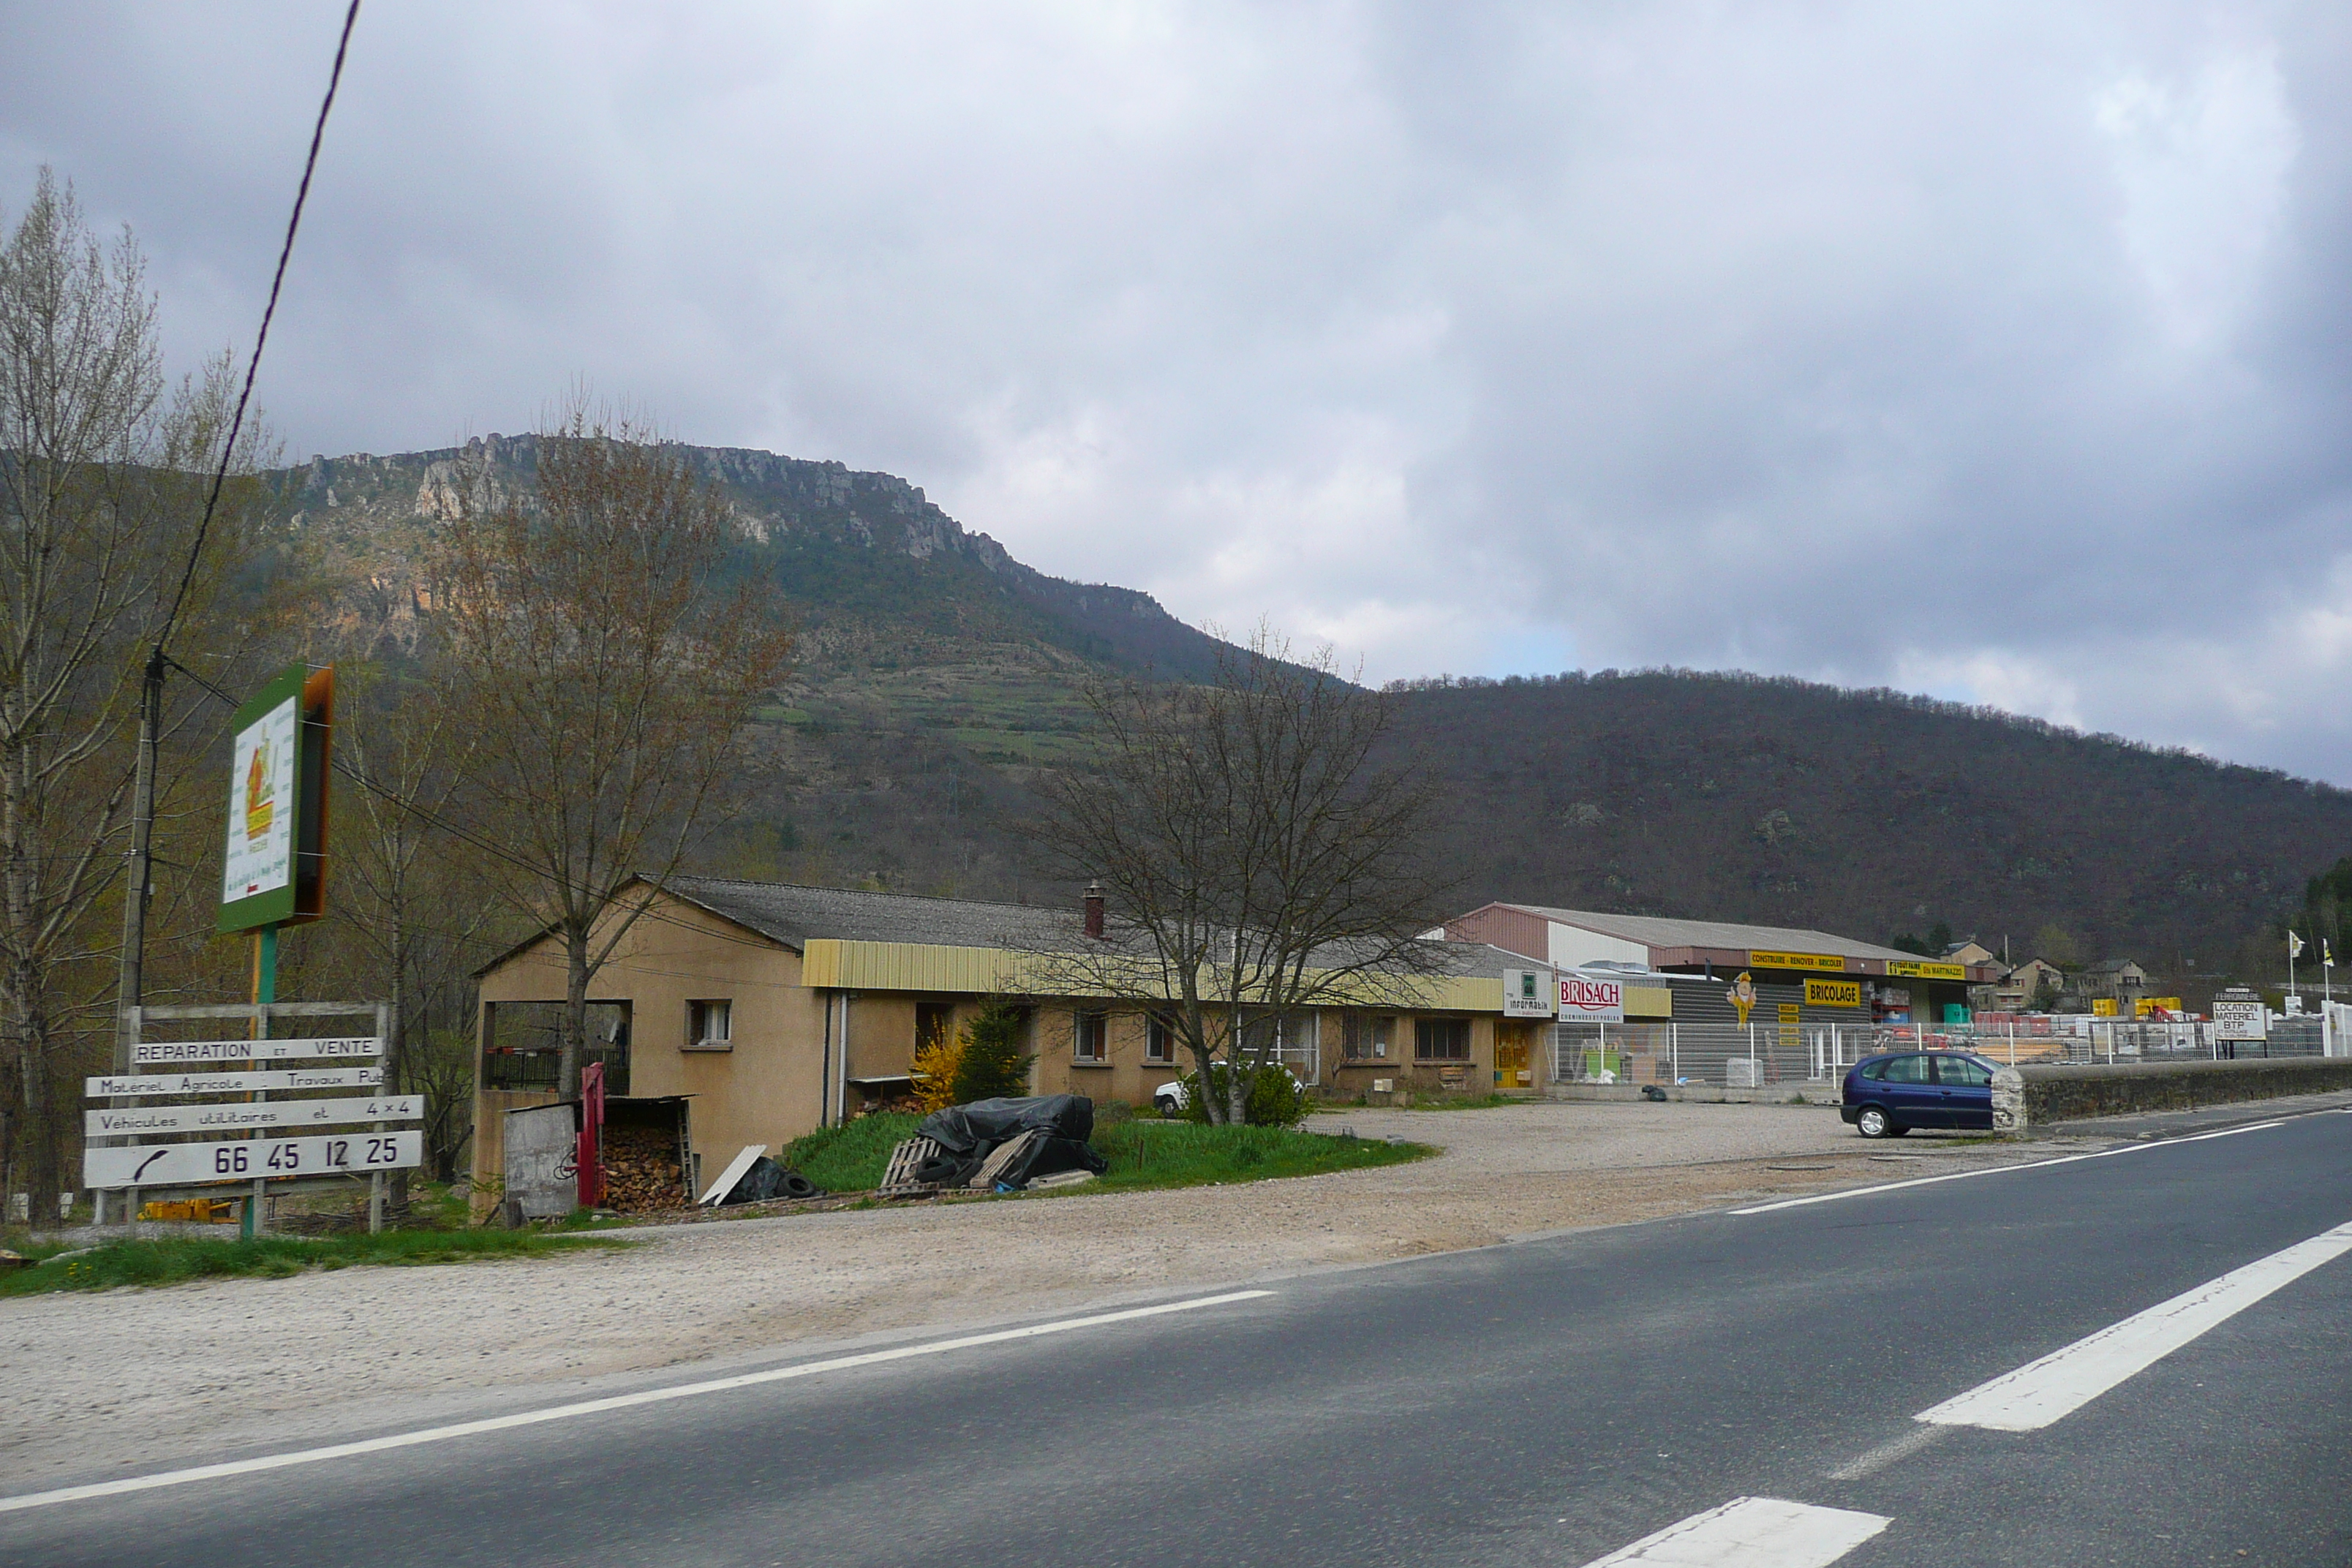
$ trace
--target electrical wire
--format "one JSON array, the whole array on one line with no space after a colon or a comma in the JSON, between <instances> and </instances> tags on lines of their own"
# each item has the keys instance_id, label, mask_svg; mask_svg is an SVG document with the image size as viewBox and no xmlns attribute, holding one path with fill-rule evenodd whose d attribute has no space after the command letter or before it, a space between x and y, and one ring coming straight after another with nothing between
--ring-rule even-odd
<instances>
[{"instance_id":1,"label":"electrical wire","mask_svg":"<svg viewBox=\"0 0 2352 1568\"><path fill-rule=\"evenodd\" d=\"M328 82L253 351L186 565L157 637L153 657L164 659L165 650L198 566L231 463L257 374L257 368L275 312L346 58L362 0L350 1Z\"/></svg>"}]
</instances>

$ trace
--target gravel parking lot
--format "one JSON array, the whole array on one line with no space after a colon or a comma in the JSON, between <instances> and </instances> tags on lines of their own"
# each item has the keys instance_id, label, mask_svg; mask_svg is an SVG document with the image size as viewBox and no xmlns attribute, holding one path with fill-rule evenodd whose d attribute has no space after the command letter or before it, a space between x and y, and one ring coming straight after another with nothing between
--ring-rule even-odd
<instances>
[{"instance_id":1,"label":"gravel parking lot","mask_svg":"<svg viewBox=\"0 0 2352 1568\"><path fill-rule=\"evenodd\" d=\"M2050 1150L1913 1138L1899 1145L1866 1144L1822 1106L1551 1102L1463 1111L1363 1110L1316 1118L1313 1128L1440 1144L1441 1157L1402 1166L1244 1185L824 1213L642 1231L643 1246L568 1258L405 1268L353 1268L278 1280L227 1280L146 1292L45 1296L0 1301L0 1471L14 1492L99 1465L133 1471L252 1443L276 1448L317 1433L447 1418L536 1386L555 1396L572 1380L923 1328L950 1328L1143 1295L1493 1244L1518 1236L1612 1224L1989 1162L2046 1157Z\"/></svg>"}]
</instances>

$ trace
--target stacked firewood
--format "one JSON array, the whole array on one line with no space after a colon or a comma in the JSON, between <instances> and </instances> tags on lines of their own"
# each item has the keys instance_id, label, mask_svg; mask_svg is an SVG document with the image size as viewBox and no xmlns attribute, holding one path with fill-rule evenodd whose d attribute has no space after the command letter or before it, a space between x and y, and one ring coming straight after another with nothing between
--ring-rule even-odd
<instances>
[{"instance_id":1,"label":"stacked firewood","mask_svg":"<svg viewBox=\"0 0 2352 1568\"><path fill-rule=\"evenodd\" d=\"M640 1213L681 1208L688 1205L676 1131L668 1129L607 1125L604 1131L604 1206L616 1211Z\"/></svg>"}]
</instances>

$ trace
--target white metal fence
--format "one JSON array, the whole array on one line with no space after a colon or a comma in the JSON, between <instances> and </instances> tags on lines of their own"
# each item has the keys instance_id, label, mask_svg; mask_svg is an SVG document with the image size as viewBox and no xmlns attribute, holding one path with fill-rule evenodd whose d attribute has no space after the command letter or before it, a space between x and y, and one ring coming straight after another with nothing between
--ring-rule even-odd
<instances>
[{"instance_id":1,"label":"white metal fence","mask_svg":"<svg viewBox=\"0 0 2352 1568\"><path fill-rule=\"evenodd\" d=\"M1562 1023L1552 1029L1550 1075L1554 1083L1656 1084L1756 1089L1835 1082L1859 1059L1881 1052L1916 1048L1971 1050L2002 1064L2208 1059L2352 1055L2352 1007L2339 1007L2324 1021L2317 1016L2278 1019L2263 1043L2217 1041L2212 1024L2109 1019L2034 1019L1988 1025L1791 1025L1753 1020L1749 1025L1644 1023Z\"/></svg>"}]
</instances>

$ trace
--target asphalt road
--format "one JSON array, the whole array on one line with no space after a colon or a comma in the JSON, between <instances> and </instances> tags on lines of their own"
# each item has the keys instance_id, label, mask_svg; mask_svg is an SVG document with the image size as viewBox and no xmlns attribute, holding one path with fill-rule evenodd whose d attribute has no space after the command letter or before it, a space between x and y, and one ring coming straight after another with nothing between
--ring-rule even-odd
<instances>
[{"instance_id":1,"label":"asphalt road","mask_svg":"<svg viewBox=\"0 0 2352 1568\"><path fill-rule=\"evenodd\" d=\"M1265 1296L835 1370L278 1469L0 1512L0 1561L12 1564L1586 1564L1694 1518L1690 1535L1643 1560L1726 1565L2341 1563L2352 1563L2352 1258L2294 1247L2352 1221L2352 1115L2336 1112L2116 1154L1738 1214L1709 1215L1267 1283ZM1916 1415L2241 1268L2241 1297L2163 1317L2187 1342L2134 1371L2131 1327L2033 1375L2084 1402L2031 1431L1919 1423Z\"/></svg>"}]
</instances>

